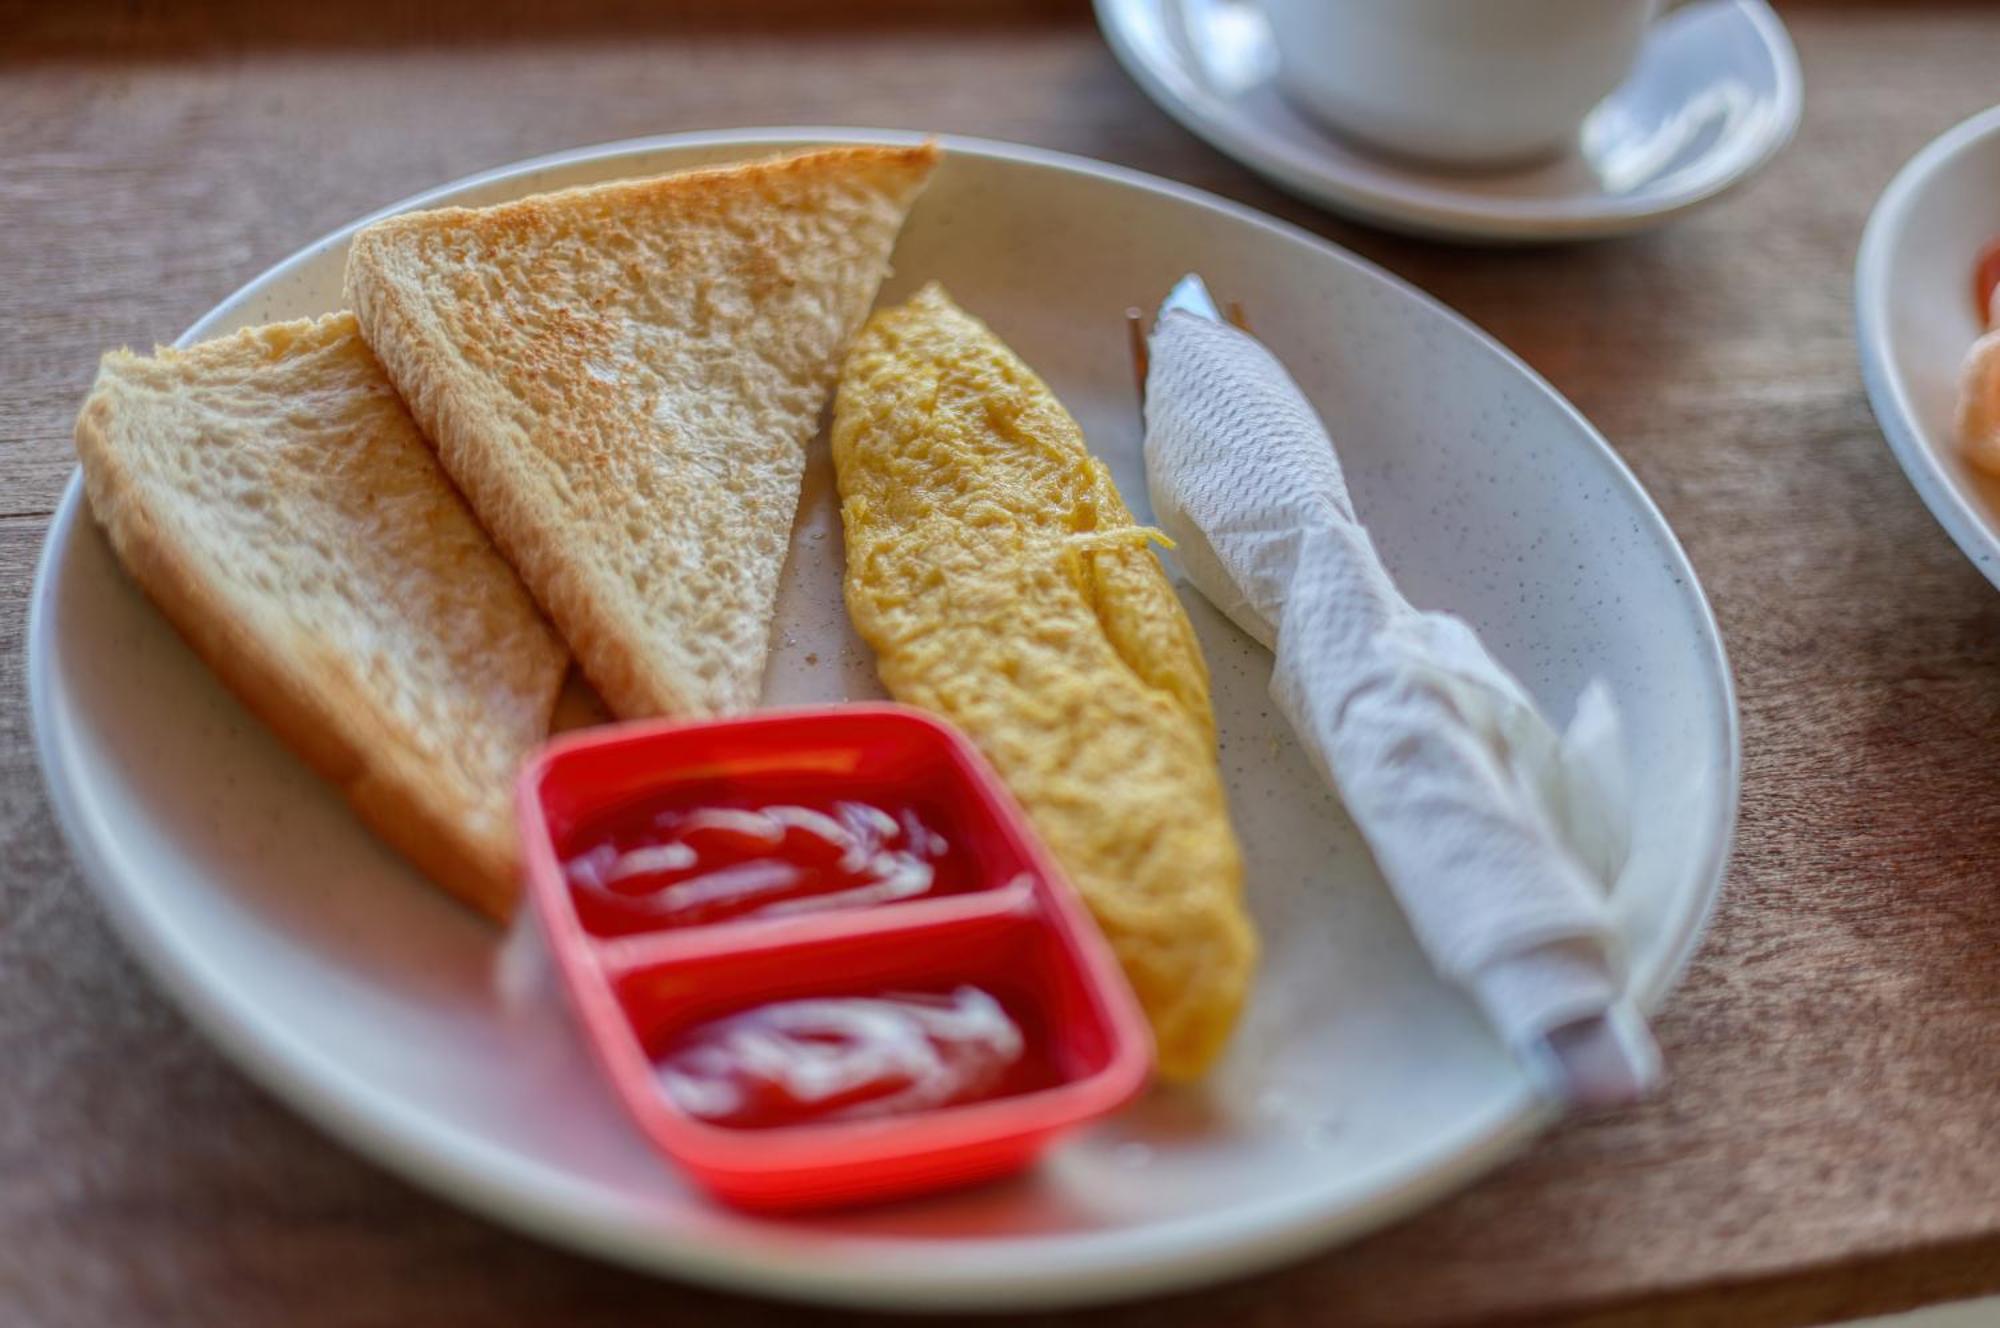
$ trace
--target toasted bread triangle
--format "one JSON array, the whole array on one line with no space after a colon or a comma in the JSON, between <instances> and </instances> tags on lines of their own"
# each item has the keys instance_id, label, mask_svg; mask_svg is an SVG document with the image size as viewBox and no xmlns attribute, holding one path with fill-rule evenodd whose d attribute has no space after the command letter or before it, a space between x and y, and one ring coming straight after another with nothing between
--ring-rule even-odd
<instances>
[{"instance_id":1,"label":"toasted bread triangle","mask_svg":"<svg viewBox=\"0 0 2000 1328\"><path fill-rule=\"evenodd\" d=\"M481 209L443 209L389 218L357 234L348 259L347 294L365 336L475 511L573 649L584 671L616 714L699 716L739 711L755 705L806 458L848 343L869 310L905 214L935 163L935 147L844 147L741 165L574 189Z\"/></svg>"},{"instance_id":2,"label":"toasted bread triangle","mask_svg":"<svg viewBox=\"0 0 2000 1328\"><path fill-rule=\"evenodd\" d=\"M441 884L497 918L509 915L519 884L511 789L519 763L547 733L567 653L448 481L346 312L319 319L252 328L180 351L107 354L75 428L90 506L127 570L216 673L321 774L339 786L362 818Z\"/></svg>"}]
</instances>

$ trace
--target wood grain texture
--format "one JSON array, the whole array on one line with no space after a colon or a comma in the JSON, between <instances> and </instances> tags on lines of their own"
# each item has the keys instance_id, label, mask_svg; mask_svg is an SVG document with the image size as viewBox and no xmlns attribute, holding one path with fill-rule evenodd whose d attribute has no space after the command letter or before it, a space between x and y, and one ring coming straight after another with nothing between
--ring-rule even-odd
<instances>
[{"instance_id":1,"label":"wood grain texture","mask_svg":"<svg viewBox=\"0 0 2000 1328\"><path fill-rule=\"evenodd\" d=\"M786 1324L842 1320L648 1281L541 1248L442 1206L340 1151L247 1085L192 1033L123 957L82 890L44 804L22 701L24 604L43 526L70 468L69 423L102 347L167 339L245 279L319 233L417 188L533 153L661 130L783 123L874 124L1015 138L1161 173L1264 208L1356 248L1458 307L1520 352L1601 425L1682 535L1718 612L1741 688L1747 773L1737 853L1713 932L1659 1022L1673 1080L1654 1104L1569 1125L1484 1183L1391 1231L1277 1274L1097 1317L1112 1324L1806 1323L2000 1287L2000 599L1957 553L1900 476L1866 408L1851 341L1848 274L1868 205L1900 163L1932 136L1993 98L2000 7L1796 2L1784 7L1805 61L1808 115L1798 141L1765 176L1723 203L1656 234L1589 247L1486 254L1379 236L1292 203L1172 125L1117 70L1078 4L883 4L836 23L818 5L449 2L410 18L385 0L333 7L95 3L13 7L0 3L0 814L0 1322L39 1324Z\"/></svg>"}]
</instances>

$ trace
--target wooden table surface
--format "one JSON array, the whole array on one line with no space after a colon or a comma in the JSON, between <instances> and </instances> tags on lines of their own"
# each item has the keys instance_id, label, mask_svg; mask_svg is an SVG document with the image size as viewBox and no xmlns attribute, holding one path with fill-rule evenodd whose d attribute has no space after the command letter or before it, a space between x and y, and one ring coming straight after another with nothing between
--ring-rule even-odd
<instances>
[{"instance_id":1,"label":"wooden table surface","mask_svg":"<svg viewBox=\"0 0 2000 1328\"><path fill-rule=\"evenodd\" d=\"M24 604L46 522L72 466L69 426L101 348L167 340L243 281L319 233L421 187L534 153L664 130L793 123L913 127L1023 140L1159 173L1267 209L1350 246L1456 306L1523 355L1592 418L1631 464L1683 539L1718 612L1740 685L1747 774L1734 864L1710 936L1658 1022L1673 1077L1647 1106L1568 1125L1483 1183L1392 1230L1278 1273L1101 1317L1135 1325L1536 1321L1804 1323L2000 1287L2000 600L1933 523L1892 461L1865 402L1851 339L1849 271L1867 208L1899 164L1932 136L1999 96L2000 5L1788 3L1783 9L1803 55L1808 107L1800 138L1759 181L1657 234L1589 247L1490 253L1385 237L1295 204L1172 124L1114 65L1081 3L870 4L836 22L811 3L581 4L459 0L412 18L387 0L316 6L95 3L17 8L0 0L0 935L0 1322L43 1324L793 1324L820 1315L649 1281L541 1247L442 1205L330 1143L252 1087L190 1030L121 953L80 883L42 795L23 697Z\"/></svg>"}]
</instances>

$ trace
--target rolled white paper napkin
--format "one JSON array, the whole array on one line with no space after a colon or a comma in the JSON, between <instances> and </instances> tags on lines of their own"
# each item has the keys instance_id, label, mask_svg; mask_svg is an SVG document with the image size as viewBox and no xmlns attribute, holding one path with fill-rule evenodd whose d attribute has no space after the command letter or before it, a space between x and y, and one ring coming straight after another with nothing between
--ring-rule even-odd
<instances>
[{"instance_id":1,"label":"rolled white paper napkin","mask_svg":"<svg viewBox=\"0 0 2000 1328\"><path fill-rule=\"evenodd\" d=\"M1270 690L1311 757L1338 790L1435 967L1466 990L1551 1096L1577 1106L1611 1105L1639 1098L1659 1077L1658 1051L1627 993L1621 953L1605 896L1627 859L1630 810L1617 712L1607 687L1591 683L1561 735L1462 619L1412 607L1397 590L1353 508L1331 439L1286 370L1256 339L1221 322L1195 278L1170 297L1150 338L1144 455L1156 518L1197 589L1276 656Z\"/></svg>"}]
</instances>

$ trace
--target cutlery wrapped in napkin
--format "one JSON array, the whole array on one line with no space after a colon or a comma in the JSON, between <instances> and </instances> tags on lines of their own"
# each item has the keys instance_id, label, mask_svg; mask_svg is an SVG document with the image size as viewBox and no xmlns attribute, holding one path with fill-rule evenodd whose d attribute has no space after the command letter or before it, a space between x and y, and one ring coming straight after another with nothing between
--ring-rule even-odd
<instances>
[{"instance_id":1,"label":"cutlery wrapped in napkin","mask_svg":"<svg viewBox=\"0 0 2000 1328\"><path fill-rule=\"evenodd\" d=\"M1436 969L1464 988L1550 1096L1583 1107L1637 1099L1659 1076L1657 1050L1629 997L1606 895L1628 855L1629 807L1617 712L1607 689L1595 682L1580 697L1570 726L1560 734L1462 619L1412 607L1396 588L1353 508L1335 450L1320 420L1281 364L1259 341L1221 321L1198 277L1185 279L1165 303L1148 342L1145 460L1155 514L1195 587L1275 655L1271 692L1314 761L1339 792Z\"/></svg>"}]
</instances>

